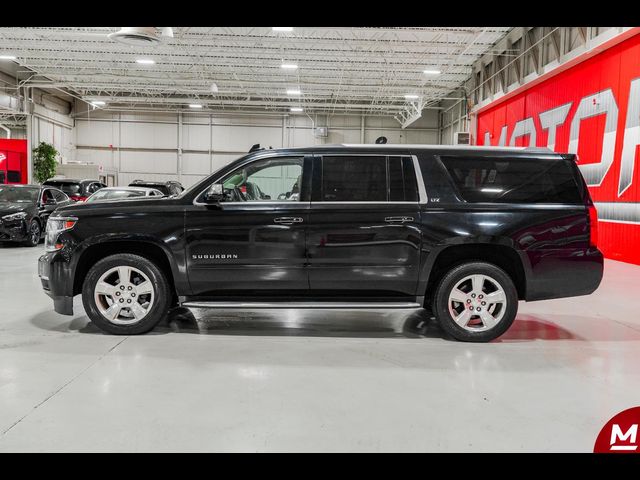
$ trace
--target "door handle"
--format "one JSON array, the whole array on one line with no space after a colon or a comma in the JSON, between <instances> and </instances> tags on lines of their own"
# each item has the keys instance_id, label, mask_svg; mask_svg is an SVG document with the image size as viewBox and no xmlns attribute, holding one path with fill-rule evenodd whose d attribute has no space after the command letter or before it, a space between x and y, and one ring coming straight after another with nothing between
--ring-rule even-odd
<instances>
[{"instance_id":1,"label":"door handle","mask_svg":"<svg viewBox=\"0 0 640 480\"><path fill-rule=\"evenodd\" d=\"M415 219L413 217L405 216L396 216L394 217L385 217L385 222L388 223L404 223L411 222Z\"/></svg>"},{"instance_id":2,"label":"door handle","mask_svg":"<svg viewBox=\"0 0 640 480\"><path fill-rule=\"evenodd\" d=\"M280 224L289 225L297 223L301 223L303 222L303 218L299 217L278 217L274 219L274 222Z\"/></svg>"}]
</instances>

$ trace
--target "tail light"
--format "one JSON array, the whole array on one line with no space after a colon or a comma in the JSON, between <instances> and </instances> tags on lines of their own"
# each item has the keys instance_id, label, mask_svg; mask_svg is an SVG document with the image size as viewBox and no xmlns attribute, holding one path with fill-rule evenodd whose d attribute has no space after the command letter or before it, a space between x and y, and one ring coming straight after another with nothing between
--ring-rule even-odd
<instances>
[{"instance_id":1,"label":"tail light","mask_svg":"<svg viewBox=\"0 0 640 480\"><path fill-rule=\"evenodd\" d=\"M598 217L596 208L592 205L588 207L589 211L590 241L590 246L597 247L598 235Z\"/></svg>"},{"instance_id":2,"label":"tail light","mask_svg":"<svg viewBox=\"0 0 640 480\"><path fill-rule=\"evenodd\" d=\"M88 197L86 196L76 195L69 197L74 201L79 202L83 202L87 200Z\"/></svg>"}]
</instances>

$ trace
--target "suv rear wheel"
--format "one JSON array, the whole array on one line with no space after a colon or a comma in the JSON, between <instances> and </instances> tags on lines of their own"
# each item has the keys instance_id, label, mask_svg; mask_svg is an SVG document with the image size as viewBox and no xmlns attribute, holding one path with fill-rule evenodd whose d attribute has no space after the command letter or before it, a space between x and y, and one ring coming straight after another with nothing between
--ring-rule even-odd
<instances>
[{"instance_id":1,"label":"suv rear wheel","mask_svg":"<svg viewBox=\"0 0 640 480\"><path fill-rule=\"evenodd\" d=\"M123 335L140 334L150 331L166 316L170 305L171 296L167 280L162 271L151 261L141 256L130 254L117 254L105 258L96 263L88 272L83 284L82 297L85 310L94 324L107 333Z\"/></svg>"},{"instance_id":2,"label":"suv rear wheel","mask_svg":"<svg viewBox=\"0 0 640 480\"><path fill-rule=\"evenodd\" d=\"M518 295L512 280L503 270L492 264L481 262L470 262L455 267L446 274L439 283L433 302L433 312L441 327L456 340L474 342L487 342L499 337L510 327L516 316L518 305Z\"/></svg>"}]
</instances>

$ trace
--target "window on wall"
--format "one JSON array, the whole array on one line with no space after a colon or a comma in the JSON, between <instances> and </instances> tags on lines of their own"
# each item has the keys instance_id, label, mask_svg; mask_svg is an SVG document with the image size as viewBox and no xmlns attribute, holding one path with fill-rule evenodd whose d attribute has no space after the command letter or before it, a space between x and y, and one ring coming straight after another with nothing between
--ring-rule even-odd
<instances>
[{"instance_id":1,"label":"window on wall","mask_svg":"<svg viewBox=\"0 0 640 480\"><path fill-rule=\"evenodd\" d=\"M19 171L8 170L7 175L8 182L13 183L19 183L21 180L21 172Z\"/></svg>"}]
</instances>

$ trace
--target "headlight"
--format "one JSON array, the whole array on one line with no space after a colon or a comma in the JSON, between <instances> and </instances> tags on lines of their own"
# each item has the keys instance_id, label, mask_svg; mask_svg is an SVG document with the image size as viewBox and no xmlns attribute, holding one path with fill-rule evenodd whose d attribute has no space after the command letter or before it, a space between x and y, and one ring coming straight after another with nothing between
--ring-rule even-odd
<instances>
[{"instance_id":1,"label":"headlight","mask_svg":"<svg viewBox=\"0 0 640 480\"><path fill-rule=\"evenodd\" d=\"M16 213L3 216L2 220L6 222L11 222L16 221L23 220L29 215L25 212L20 212Z\"/></svg>"},{"instance_id":2,"label":"headlight","mask_svg":"<svg viewBox=\"0 0 640 480\"><path fill-rule=\"evenodd\" d=\"M49 217L46 228L45 243L45 251L50 252L61 250L63 246L58 240L59 234L73 228L78 220L76 217Z\"/></svg>"}]
</instances>

